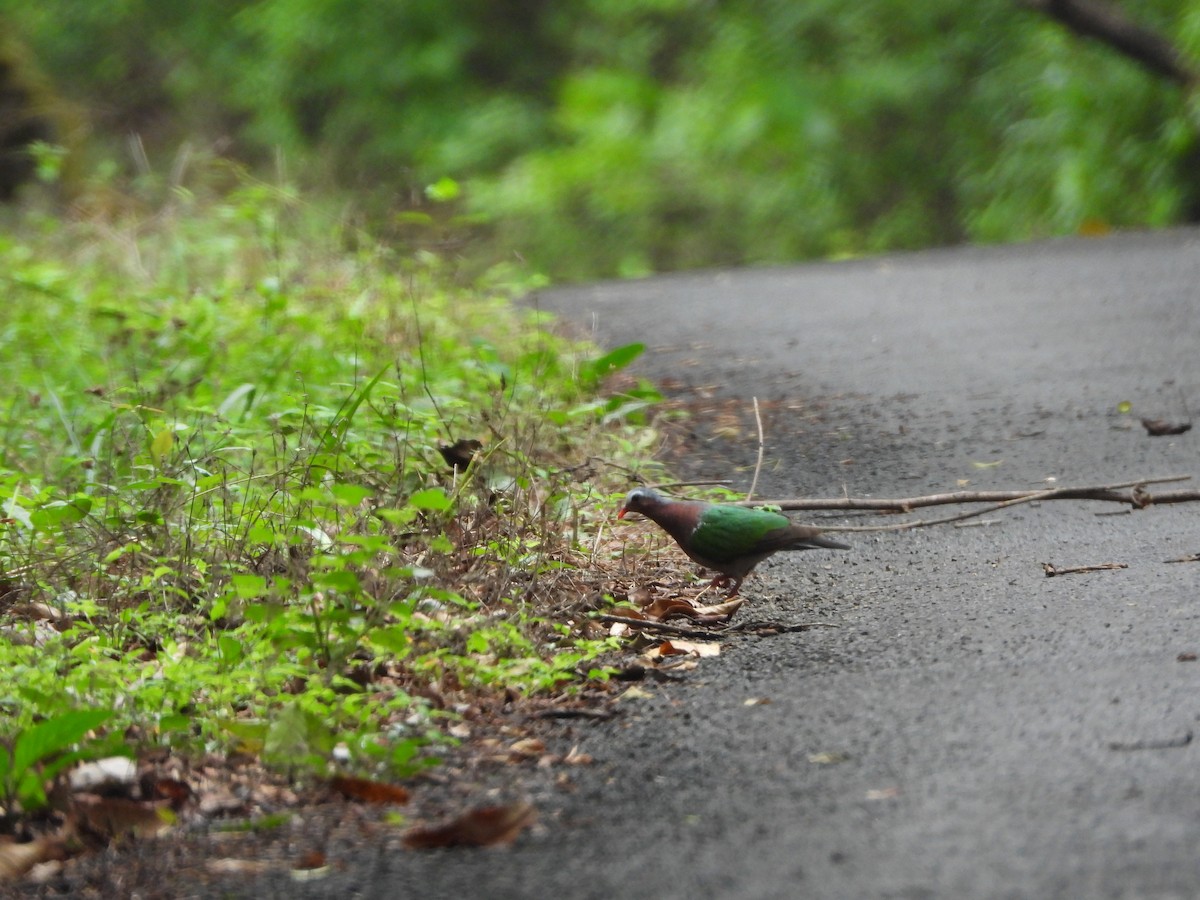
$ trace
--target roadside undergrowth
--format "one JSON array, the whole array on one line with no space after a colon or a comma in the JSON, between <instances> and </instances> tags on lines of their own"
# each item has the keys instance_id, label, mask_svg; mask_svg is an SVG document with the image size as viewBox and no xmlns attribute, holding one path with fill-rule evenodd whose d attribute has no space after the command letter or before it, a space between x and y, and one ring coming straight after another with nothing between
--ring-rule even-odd
<instances>
[{"instance_id":1,"label":"roadside undergrowth","mask_svg":"<svg viewBox=\"0 0 1200 900\"><path fill-rule=\"evenodd\" d=\"M50 777L81 757L163 748L182 755L246 753L278 769L324 773L334 765L361 774L403 778L429 765L452 738L453 723L483 697L559 695L606 679L605 656L617 646L587 615L607 605L621 550L605 533L618 494L654 452L641 413L659 398L649 386L624 377L621 391L606 390L607 378L641 351L629 346L604 356L557 333L546 316L512 302L534 285L514 266L499 266L464 284L447 257L385 247L283 188L219 170L199 186L150 180L131 193L94 190L63 219L28 210L0 232L0 338L6 366L0 441L0 707L4 715L0 800L7 821L50 805Z\"/></svg>"}]
</instances>

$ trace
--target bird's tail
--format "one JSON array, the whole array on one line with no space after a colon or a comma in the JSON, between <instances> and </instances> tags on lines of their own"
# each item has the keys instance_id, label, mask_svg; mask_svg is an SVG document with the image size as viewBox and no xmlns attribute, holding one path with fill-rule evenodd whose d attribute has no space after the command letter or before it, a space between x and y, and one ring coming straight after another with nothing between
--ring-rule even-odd
<instances>
[{"instance_id":1,"label":"bird's tail","mask_svg":"<svg viewBox=\"0 0 1200 900\"><path fill-rule=\"evenodd\" d=\"M845 544L835 540L823 534L819 534L811 539L811 544L822 548L847 550L852 549L850 545Z\"/></svg>"}]
</instances>

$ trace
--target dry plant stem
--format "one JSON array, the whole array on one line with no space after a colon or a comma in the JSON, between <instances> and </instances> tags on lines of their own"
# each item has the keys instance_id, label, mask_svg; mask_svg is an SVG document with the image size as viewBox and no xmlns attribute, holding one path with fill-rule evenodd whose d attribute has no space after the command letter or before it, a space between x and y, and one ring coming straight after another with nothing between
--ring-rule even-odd
<instances>
[{"instance_id":1,"label":"dry plant stem","mask_svg":"<svg viewBox=\"0 0 1200 900\"><path fill-rule=\"evenodd\" d=\"M667 491L682 487L703 486L727 486L732 482L728 479L720 479L718 480L680 481L653 484L647 486L656 490Z\"/></svg>"},{"instance_id":2,"label":"dry plant stem","mask_svg":"<svg viewBox=\"0 0 1200 900\"><path fill-rule=\"evenodd\" d=\"M1174 491L1152 494L1144 493L1138 496L1122 491L1144 485L1176 482L1190 480L1190 474L1156 478L1141 479L1108 485L1059 488L1040 490L992 491L959 491L896 499L854 498L794 498L775 500L740 501L734 505L756 506L769 505L785 510L865 510L895 512L908 512L921 507L970 503L996 503L1037 499L1055 499L1096 500L1127 503L1134 505L1157 503L1187 502L1200 500L1200 491Z\"/></svg>"},{"instance_id":3,"label":"dry plant stem","mask_svg":"<svg viewBox=\"0 0 1200 900\"><path fill-rule=\"evenodd\" d=\"M714 632L661 622L657 622L610 614L600 614L596 617L601 621L622 624L646 630L650 630L681 637L696 638L712 638Z\"/></svg>"},{"instance_id":4,"label":"dry plant stem","mask_svg":"<svg viewBox=\"0 0 1200 900\"><path fill-rule=\"evenodd\" d=\"M1046 577L1052 577L1068 574L1076 574L1124 569L1128 568L1128 564L1112 562L1100 564L1076 566L1057 567L1049 563L1042 563Z\"/></svg>"},{"instance_id":5,"label":"dry plant stem","mask_svg":"<svg viewBox=\"0 0 1200 900\"><path fill-rule=\"evenodd\" d=\"M931 520L919 520L883 526L822 526L822 531L851 532L892 532L962 521L1024 503L1046 500L1096 500L1126 503L1137 509L1156 504L1200 501L1200 491L1171 491L1152 494L1144 489L1144 485L1189 480L1191 476L1185 475L1133 481L1105 486L1060 488L1037 491L956 492L895 500L832 499L767 501L739 505L770 505L789 510L804 509L867 509L906 512L916 507L960 503L994 502L990 507Z\"/></svg>"},{"instance_id":6,"label":"dry plant stem","mask_svg":"<svg viewBox=\"0 0 1200 900\"><path fill-rule=\"evenodd\" d=\"M746 501L750 501L755 491L763 463L764 455L764 433L759 404L756 397L753 397L753 406L757 428L758 443L756 463L751 485L746 495Z\"/></svg>"}]
</instances>

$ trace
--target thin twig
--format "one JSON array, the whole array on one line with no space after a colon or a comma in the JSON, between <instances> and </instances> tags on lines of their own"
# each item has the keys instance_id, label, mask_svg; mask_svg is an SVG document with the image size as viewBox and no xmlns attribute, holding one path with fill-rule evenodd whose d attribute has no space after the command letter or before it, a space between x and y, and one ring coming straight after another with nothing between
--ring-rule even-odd
<instances>
[{"instance_id":1,"label":"thin twig","mask_svg":"<svg viewBox=\"0 0 1200 900\"><path fill-rule=\"evenodd\" d=\"M1057 567L1049 563L1042 563L1046 577L1052 577L1068 574L1075 574L1124 569L1128 568L1128 564L1111 562L1101 564Z\"/></svg>"},{"instance_id":2,"label":"thin twig","mask_svg":"<svg viewBox=\"0 0 1200 900\"><path fill-rule=\"evenodd\" d=\"M891 525L869 526L821 526L823 531L850 532L894 532L962 521L1021 504L1046 500L1096 500L1126 503L1135 508L1143 508L1150 505L1200 500L1200 491L1171 491L1152 494L1144 489L1145 485L1189 480L1191 475L1183 475L1139 480L1101 486L1056 488L1037 491L997 491L975 492L963 491L894 500L857 499L853 498L768 501L736 504L750 506L769 505L787 510L848 510L871 509L883 512L907 512L919 507L936 505L991 502L992 506L931 520L915 520Z\"/></svg>"},{"instance_id":3,"label":"thin twig","mask_svg":"<svg viewBox=\"0 0 1200 900\"><path fill-rule=\"evenodd\" d=\"M1133 751L1175 749L1187 746L1193 741L1193 732L1189 728L1181 737L1156 740L1146 740L1130 742L1110 742L1108 746L1111 751Z\"/></svg>"},{"instance_id":4,"label":"thin twig","mask_svg":"<svg viewBox=\"0 0 1200 900\"><path fill-rule=\"evenodd\" d=\"M657 490L671 490L682 487L703 486L726 486L732 483L730 479L718 479L716 480L680 481L653 484L647 486Z\"/></svg>"},{"instance_id":5,"label":"thin twig","mask_svg":"<svg viewBox=\"0 0 1200 900\"><path fill-rule=\"evenodd\" d=\"M715 636L716 632L686 627L664 622L657 622L610 614L600 614L596 617L601 621L628 625L634 627L690 638L711 638Z\"/></svg>"},{"instance_id":6,"label":"thin twig","mask_svg":"<svg viewBox=\"0 0 1200 900\"><path fill-rule=\"evenodd\" d=\"M757 458L751 485L746 495L746 500L749 501L752 497L755 491L764 459L764 433L758 400L756 396L753 399L753 406L757 427L758 443Z\"/></svg>"},{"instance_id":7,"label":"thin twig","mask_svg":"<svg viewBox=\"0 0 1200 900\"><path fill-rule=\"evenodd\" d=\"M527 717L535 719L570 719L581 718L599 720L607 720L615 717L616 711L609 708L583 707L551 707L535 711Z\"/></svg>"},{"instance_id":8,"label":"thin twig","mask_svg":"<svg viewBox=\"0 0 1200 900\"><path fill-rule=\"evenodd\" d=\"M793 498L772 500L742 501L736 505L757 506L769 505L784 510L868 510L906 513L921 507L970 503L993 503L1033 499L1055 499L1096 500L1127 503L1135 506L1143 497L1150 503L1168 503L1200 500L1200 491L1174 491L1136 497L1119 491L1144 485L1167 483L1191 480L1190 474L1165 477L1141 479L1108 485L1031 490L991 491L959 491L897 499L853 498Z\"/></svg>"}]
</instances>

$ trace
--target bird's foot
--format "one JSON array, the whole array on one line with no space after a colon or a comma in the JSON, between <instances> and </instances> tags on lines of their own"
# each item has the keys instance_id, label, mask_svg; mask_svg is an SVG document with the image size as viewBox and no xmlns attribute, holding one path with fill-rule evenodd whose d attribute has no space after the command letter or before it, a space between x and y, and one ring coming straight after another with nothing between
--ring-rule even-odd
<instances>
[{"instance_id":1,"label":"bird's foot","mask_svg":"<svg viewBox=\"0 0 1200 900\"><path fill-rule=\"evenodd\" d=\"M710 586L716 588L730 588L725 595L726 600L737 597L742 579L736 579L730 576L724 575L719 575L712 580Z\"/></svg>"}]
</instances>

